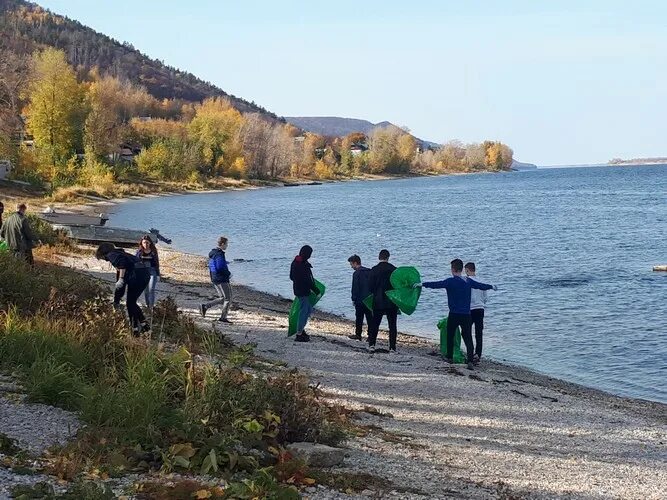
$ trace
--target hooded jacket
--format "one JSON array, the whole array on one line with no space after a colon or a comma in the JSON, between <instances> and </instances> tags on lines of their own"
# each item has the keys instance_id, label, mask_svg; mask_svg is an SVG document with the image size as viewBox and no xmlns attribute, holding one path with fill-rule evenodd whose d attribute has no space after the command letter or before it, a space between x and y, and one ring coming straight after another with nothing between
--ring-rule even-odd
<instances>
[{"instance_id":1,"label":"hooded jacket","mask_svg":"<svg viewBox=\"0 0 667 500\"><path fill-rule=\"evenodd\" d=\"M386 291L394 289L390 281L391 274L397 268L388 262L380 262L372 268L369 274L369 290L374 296L373 309L379 311L390 311L398 308L385 294Z\"/></svg>"},{"instance_id":2,"label":"hooded jacket","mask_svg":"<svg viewBox=\"0 0 667 500\"><path fill-rule=\"evenodd\" d=\"M219 248L215 248L210 251L208 264L211 280L213 284L229 283L231 275L228 267L228 263L226 260L225 252Z\"/></svg>"},{"instance_id":3,"label":"hooded jacket","mask_svg":"<svg viewBox=\"0 0 667 500\"><path fill-rule=\"evenodd\" d=\"M319 292L315 285L315 281L312 272L312 265L307 261L309 260L301 255L297 255L291 264L290 273L290 278L293 283L293 292L296 297L304 297L309 296L311 291L318 293Z\"/></svg>"}]
</instances>

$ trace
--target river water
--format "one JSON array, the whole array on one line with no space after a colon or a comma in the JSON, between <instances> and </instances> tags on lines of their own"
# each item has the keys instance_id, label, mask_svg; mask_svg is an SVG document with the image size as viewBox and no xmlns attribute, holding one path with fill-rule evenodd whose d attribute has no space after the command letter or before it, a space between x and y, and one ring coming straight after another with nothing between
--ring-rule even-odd
<instances>
[{"instance_id":1,"label":"river water","mask_svg":"<svg viewBox=\"0 0 667 500\"><path fill-rule=\"evenodd\" d=\"M349 297L351 277L347 257L357 252L365 265L375 265L379 249L389 248L394 265L415 265L425 281L447 278L453 257L476 262L480 281L499 285L500 291L490 293L485 322L484 356L529 367L543 373L617 394L667 402L667 273L652 272L652 265L667 263L667 166L638 166L545 169L512 173L420 178L369 182L348 182L311 186L172 196L129 201L116 207L109 224L133 228L159 227L179 250L206 255L220 234L230 237L228 260L245 259L230 265L234 280L267 291L290 297L289 264L302 244L310 244L314 249L312 261L316 277L327 285L327 292L319 307L351 317L353 312ZM439 337L435 325L446 313L446 292L426 289L413 316L399 316L399 330L431 338Z\"/></svg>"}]
</instances>

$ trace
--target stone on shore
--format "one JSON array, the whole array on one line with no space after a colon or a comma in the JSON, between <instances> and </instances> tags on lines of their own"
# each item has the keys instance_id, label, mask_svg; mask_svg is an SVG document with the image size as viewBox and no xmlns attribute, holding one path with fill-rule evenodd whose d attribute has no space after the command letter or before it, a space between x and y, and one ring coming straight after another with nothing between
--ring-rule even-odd
<instances>
[{"instance_id":1,"label":"stone on shore","mask_svg":"<svg viewBox=\"0 0 667 500\"><path fill-rule=\"evenodd\" d=\"M305 442L288 444L287 448L294 456L302 459L308 463L308 465L315 467L331 467L339 465L343 462L345 455L344 450L320 444Z\"/></svg>"}]
</instances>

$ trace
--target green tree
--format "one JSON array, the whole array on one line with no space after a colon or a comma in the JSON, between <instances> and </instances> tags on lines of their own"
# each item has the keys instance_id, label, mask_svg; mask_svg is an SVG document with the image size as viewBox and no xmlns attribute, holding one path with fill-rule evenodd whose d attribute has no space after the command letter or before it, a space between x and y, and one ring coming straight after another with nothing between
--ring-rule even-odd
<instances>
[{"instance_id":1,"label":"green tree","mask_svg":"<svg viewBox=\"0 0 667 500\"><path fill-rule=\"evenodd\" d=\"M55 179L58 175L58 168L65 168L68 160L74 154L81 135L82 93L74 72L67 62L63 52L52 48L48 48L33 56L32 75L27 94L29 103L26 110L28 131L33 135L39 157L52 168L50 178Z\"/></svg>"}]
</instances>

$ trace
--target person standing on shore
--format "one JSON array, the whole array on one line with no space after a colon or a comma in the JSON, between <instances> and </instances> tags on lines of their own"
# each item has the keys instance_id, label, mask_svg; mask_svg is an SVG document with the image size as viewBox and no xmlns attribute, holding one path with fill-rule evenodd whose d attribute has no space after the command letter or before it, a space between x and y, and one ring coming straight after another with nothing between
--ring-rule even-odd
<instances>
[{"instance_id":1,"label":"person standing on shore","mask_svg":"<svg viewBox=\"0 0 667 500\"><path fill-rule=\"evenodd\" d=\"M149 271L150 277L149 283L144 292L144 296L147 308L152 311L156 300L156 287L159 280L160 271L158 251L155 244L149 235L144 235L139 244L139 248L136 253L136 256L145 264Z\"/></svg>"},{"instance_id":2,"label":"person standing on shore","mask_svg":"<svg viewBox=\"0 0 667 500\"><path fill-rule=\"evenodd\" d=\"M218 246L209 252L209 258L208 265L211 281L218 295L218 298L206 303L200 304L200 314L205 317L207 310L217 305L222 305L221 314L217 321L225 323L232 324L228 317L228 312L231 305L232 295L232 290L230 282L231 275L226 258L225 252L228 247L228 238L222 235L218 240Z\"/></svg>"},{"instance_id":3,"label":"person standing on shore","mask_svg":"<svg viewBox=\"0 0 667 500\"><path fill-rule=\"evenodd\" d=\"M4 208L4 204L0 201L0 229L1 229L3 221Z\"/></svg>"},{"instance_id":4,"label":"person standing on shore","mask_svg":"<svg viewBox=\"0 0 667 500\"><path fill-rule=\"evenodd\" d=\"M348 337L352 339L361 341L364 317L366 318L367 330L371 328L372 316L371 311L361 302L370 294L369 289L369 278L370 270L362 266L360 257L356 254L349 257L348 261L351 267L354 271L353 275L351 293L351 298L355 308L355 334Z\"/></svg>"},{"instance_id":5,"label":"person standing on shore","mask_svg":"<svg viewBox=\"0 0 667 500\"><path fill-rule=\"evenodd\" d=\"M309 261L313 251L312 247L308 245L304 245L291 263L290 272L290 279L293 283L293 291L296 298L299 302L299 312L295 340L297 342L308 342L310 337L305 330L306 325L313 311L313 307L310 303L309 296L312 291L317 294L321 293L316 286L315 280L312 271L312 266Z\"/></svg>"},{"instance_id":6,"label":"person standing on shore","mask_svg":"<svg viewBox=\"0 0 667 500\"><path fill-rule=\"evenodd\" d=\"M488 299L486 290L482 290L471 288L471 302L470 307L471 321L474 328L475 351L473 357L473 364L479 364L481 359L483 342L483 333L485 309L485 305ZM476 266L474 262L467 262L464 267L466 278L471 278L477 281L476 272Z\"/></svg>"},{"instance_id":7,"label":"person standing on shore","mask_svg":"<svg viewBox=\"0 0 667 500\"><path fill-rule=\"evenodd\" d=\"M396 267L388 262L390 255L388 250L384 249L379 252L379 263L372 268L369 274L369 290L373 297L373 302L372 319L368 331L368 348L369 352L374 352L378 333L383 316L386 316L389 330L389 353L396 353L398 307L386 296L385 292L393 289L390 279L391 275Z\"/></svg>"},{"instance_id":8,"label":"person standing on shore","mask_svg":"<svg viewBox=\"0 0 667 500\"><path fill-rule=\"evenodd\" d=\"M447 291L449 312L447 320L446 343L447 341L446 361L452 364L454 338L457 327L461 327L462 337L466 346L467 354L466 360L468 369L473 370L474 348L471 333L471 318L470 309L472 289L484 290L497 289L494 285L479 283L470 278L466 279L462 278L463 266L463 261L457 258L451 261L451 269L452 277L439 281L417 284L413 286L436 289L445 288Z\"/></svg>"},{"instance_id":9,"label":"person standing on shore","mask_svg":"<svg viewBox=\"0 0 667 500\"><path fill-rule=\"evenodd\" d=\"M25 203L18 203L16 212L8 217L0 229L0 237L6 241L8 249L18 257L26 261L30 266L34 265L32 250L38 242L38 239L33 232L25 214L27 207Z\"/></svg>"},{"instance_id":10,"label":"person standing on shore","mask_svg":"<svg viewBox=\"0 0 667 500\"><path fill-rule=\"evenodd\" d=\"M147 265L137 257L126 252L122 249L116 247L111 243L106 242L99 245L95 254L97 259L108 261L117 270L117 280L114 287L114 305L120 302L119 294L126 290L126 307L133 335L138 337L140 333L151 330L141 309L137 304L137 300L146 288L150 280L150 273Z\"/></svg>"}]
</instances>

